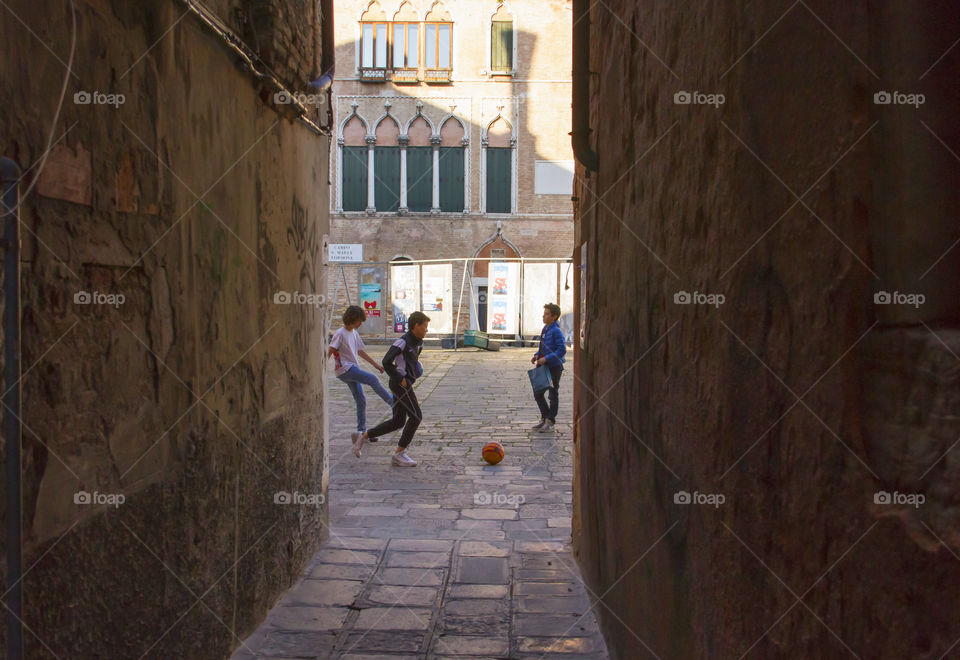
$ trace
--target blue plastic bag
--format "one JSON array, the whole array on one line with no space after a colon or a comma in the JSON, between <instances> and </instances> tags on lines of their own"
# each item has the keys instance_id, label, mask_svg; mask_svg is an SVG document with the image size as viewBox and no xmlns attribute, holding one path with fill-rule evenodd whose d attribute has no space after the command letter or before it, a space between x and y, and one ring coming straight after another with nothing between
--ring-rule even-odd
<instances>
[{"instance_id":1,"label":"blue plastic bag","mask_svg":"<svg viewBox=\"0 0 960 660\"><path fill-rule=\"evenodd\" d=\"M534 393L536 394L546 390L553 386L550 370L546 365L541 365L527 371Z\"/></svg>"}]
</instances>

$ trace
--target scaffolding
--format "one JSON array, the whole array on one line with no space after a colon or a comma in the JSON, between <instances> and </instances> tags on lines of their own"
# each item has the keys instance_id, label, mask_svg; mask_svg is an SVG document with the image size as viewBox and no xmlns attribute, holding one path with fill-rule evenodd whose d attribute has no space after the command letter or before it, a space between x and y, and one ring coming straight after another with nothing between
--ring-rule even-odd
<instances>
[{"instance_id":1,"label":"scaffolding","mask_svg":"<svg viewBox=\"0 0 960 660\"><path fill-rule=\"evenodd\" d=\"M573 264L570 258L474 257L454 259L395 260L380 262L331 262L328 267L335 270L328 278L329 328L333 329L336 316L352 303L361 307L367 312L367 319L358 330L364 339L389 341L406 331L406 319L412 311L421 310L432 319L427 339L440 339L443 345L455 348L461 344L465 330L478 330L502 341L524 341L538 337L542 326L542 308L545 303L557 303L563 308L560 323L568 342L573 338Z\"/></svg>"}]
</instances>

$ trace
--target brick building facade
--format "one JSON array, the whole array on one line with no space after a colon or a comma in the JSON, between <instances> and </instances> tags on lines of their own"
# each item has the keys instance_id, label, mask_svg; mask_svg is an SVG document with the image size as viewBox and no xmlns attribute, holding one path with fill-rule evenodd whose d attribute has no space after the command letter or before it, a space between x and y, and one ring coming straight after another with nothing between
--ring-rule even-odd
<instances>
[{"instance_id":1,"label":"brick building facade","mask_svg":"<svg viewBox=\"0 0 960 660\"><path fill-rule=\"evenodd\" d=\"M334 106L335 147L331 150L331 243L363 244L363 261L374 266L348 266L339 280L331 274L328 295L333 296L335 317L349 301L356 303L361 283L383 283L383 324L369 323L360 330L389 337L394 332L393 313L404 306L393 299L389 261L397 259L530 258L569 259L573 246L572 189L573 159L570 146L570 2L558 0L505 2L406 0L338 2L336 15L337 55ZM485 328L484 292L487 276L487 262L471 263L465 280L463 260L436 274L441 296L456 303L464 289L459 328ZM564 287L572 280L565 264L558 272L552 297L564 302L573 290ZM431 314L429 286L424 278L414 286L418 304ZM434 326L438 334L453 332L448 314Z\"/></svg>"}]
</instances>

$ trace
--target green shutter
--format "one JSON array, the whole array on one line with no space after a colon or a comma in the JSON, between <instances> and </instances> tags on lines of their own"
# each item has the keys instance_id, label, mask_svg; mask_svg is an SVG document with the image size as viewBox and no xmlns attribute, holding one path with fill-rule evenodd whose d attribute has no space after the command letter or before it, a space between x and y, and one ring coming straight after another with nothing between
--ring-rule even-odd
<instances>
[{"instance_id":1,"label":"green shutter","mask_svg":"<svg viewBox=\"0 0 960 660\"><path fill-rule=\"evenodd\" d=\"M462 212L464 208L464 155L465 149L461 147L440 147L439 152L439 173L440 195L440 207L442 212Z\"/></svg>"},{"instance_id":2,"label":"green shutter","mask_svg":"<svg viewBox=\"0 0 960 660\"><path fill-rule=\"evenodd\" d=\"M486 212L491 213L511 213L511 155L512 149L508 147L487 147L486 170Z\"/></svg>"},{"instance_id":3,"label":"green shutter","mask_svg":"<svg viewBox=\"0 0 960 660\"><path fill-rule=\"evenodd\" d=\"M367 205L368 171L368 150L367 146L357 147L345 147L343 148L342 177L342 207L344 211L364 211Z\"/></svg>"},{"instance_id":4,"label":"green shutter","mask_svg":"<svg viewBox=\"0 0 960 660\"><path fill-rule=\"evenodd\" d=\"M508 72L512 70L513 66L512 60L513 50L513 23L505 21L494 21L491 25L491 67L493 71L503 71Z\"/></svg>"},{"instance_id":5,"label":"green shutter","mask_svg":"<svg viewBox=\"0 0 960 660\"><path fill-rule=\"evenodd\" d=\"M399 209L400 191L400 147L376 147L374 157L375 187L375 207L378 212L395 212Z\"/></svg>"},{"instance_id":6,"label":"green shutter","mask_svg":"<svg viewBox=\"0 0 960 660\"><path fill-rule=\"evenodd\" d=\"M407 206L410 211L421 212L428 212L432 209L433 197L433 162L432 147L407 147Z\"/></svg>"}]
</instances>

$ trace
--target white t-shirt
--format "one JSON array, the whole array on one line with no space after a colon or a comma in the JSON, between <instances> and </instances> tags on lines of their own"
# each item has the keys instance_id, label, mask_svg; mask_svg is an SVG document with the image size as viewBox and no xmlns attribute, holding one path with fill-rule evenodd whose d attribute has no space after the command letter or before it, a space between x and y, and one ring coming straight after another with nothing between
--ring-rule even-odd
<instances>
[{"instance_id":1,"label":"white t-shirt","mask_svg":"<svg viewBox=\"0 0 960 660\"><path fill-rule=\"evenodd\" d=\"M330 347L336 350L335 358L336 374L338 376L348 371L351 366L359 366L358 352L366 348L356 329L349 331L342 327L336 330L330 343Z\"/></svg>"}]
</instances>

